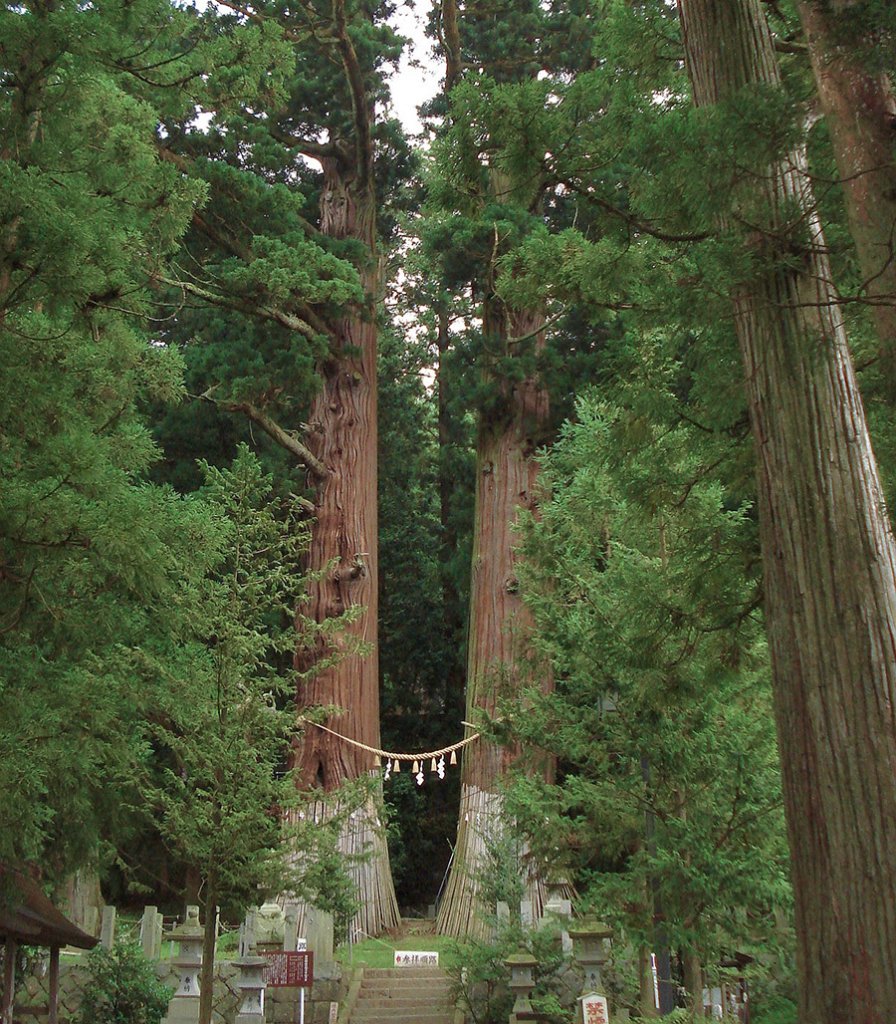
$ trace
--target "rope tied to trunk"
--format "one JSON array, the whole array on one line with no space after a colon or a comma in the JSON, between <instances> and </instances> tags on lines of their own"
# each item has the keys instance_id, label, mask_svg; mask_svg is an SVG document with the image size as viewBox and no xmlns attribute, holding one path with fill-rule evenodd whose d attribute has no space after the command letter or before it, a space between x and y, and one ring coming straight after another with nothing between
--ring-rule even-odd
<instances>
[{"instance_id":1,"label":"rope tied to trunk","mask_svg":"<svg viewBox=\"0 0 896 1024\"><path fill-rule=\"evenodd\" d=\"M382 758L401 761L420 761L426 759L432 759L453 753L467 746L479 738L481 734L477 732L466 738L455 743L436 750L412 753L393 752L371 746L346 736L318 723L302 718L298 720L303 724L312 725L321 730L340 739L350 745L366 751Z\"/></svg>"}]
</instances>

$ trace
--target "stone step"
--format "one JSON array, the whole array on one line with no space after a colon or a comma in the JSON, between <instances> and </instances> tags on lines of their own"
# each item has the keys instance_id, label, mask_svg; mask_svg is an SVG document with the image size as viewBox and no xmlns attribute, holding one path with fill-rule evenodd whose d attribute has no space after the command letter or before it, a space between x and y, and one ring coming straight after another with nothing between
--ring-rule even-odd
<instances>
[{"instance_id":1,"label":"stone step","mask_svg":"<svg viewBox=\"0 0 896 1024\"><path fill-rule=\"evenodd\" d=\"M454 1012L450 997L450 983L445 973L437 968L366 968L351 1017L351 1024L453 1024Z\"/></svg>"},{"instance_id":2,"label":"stone step","mask_svg":"<svg viewBox=\"0 0 896 1024\"><path fill-rule=\"evenodd\" d=\"M365 1009L357 1006L351 1015L351 1024L391 1024L391 1022L402 1022L402 1024L453 1024L454 1015L452 1011L440 1011L421 1009L396 1010L386 1009Z\"/></svg>"},{"instance_id":3,"label":"stone step","mask_svg":"<svg viewBox=\"0 0 896 1024\"><path fill-rule=\"evenodd\" d=\"M438 992L448 991L450 987L449 982L439 979L397 979L393 980L385 979L365 979L361 982L361 989L366 992L371 990L405 992L409 991Z\"/></svg>"},{"instance_id":4,"label":"stone step","mask_svg":"<svg viewBox=\"0 0 896 1024\"><path fill-rule=\"evenodd\" d=\"M410 1007L415 1006L434 1006L447 1008L452 1005L447 991L443 993L430 993L406 994L367 992L359 993L357 1005L374 1006Z\"/></svg>"},{"instance_id":5,"label":"stone step","mask_svg":"<svg viewBox=\"0 0 896 1024\"><path fill-rule=\"evenodd\" d=\"M396 978L403 977L423 979L442 979L447 980L447 976L443 970L437 967L404 966L400 967L378 968L364 968L364 978Z\"/></svg>"}]
</instances>

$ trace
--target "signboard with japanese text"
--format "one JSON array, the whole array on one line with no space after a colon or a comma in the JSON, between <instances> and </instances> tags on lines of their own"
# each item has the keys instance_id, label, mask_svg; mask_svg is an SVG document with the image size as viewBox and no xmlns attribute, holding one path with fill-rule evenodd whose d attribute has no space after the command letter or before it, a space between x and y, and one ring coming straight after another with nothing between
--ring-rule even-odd
<instances>
[{"instance_id":1,"label":"signboard with japanese text","mask_svg":"<svg viewBox=\"0 0 896 1024\"><path fill-rule=\"evenodd\" d=\"M272 987L289 987L310 988L313 983L313 952L307 951L295 952L267 952L263 954L269 961L264 971L264 979L267 986Z\"/></svg>"},{"instance_id":2,"label":"signboard with japanese text","mask_svg":"<svg viewBox=\"0 0 896 1024\"><path fill-rule=\"evenodd\" d=\"M439 966L439 955L437 951L398 950L394 950L394 966L399 967L407 966L414 967L426 966L431 967Z\"/></svg>"},{"instance_id":3,"label":"signboard with japanese text","mask_svg":"<svg viewBox=\"0 0 896 1024\"><path fill-rule=\"evenodd\" d=\"M581 998L583 1024L609 1024L610 1019L609 1016L608 1005L606 997L595 993L589 993Z\"/></svg>"}]
</instances>

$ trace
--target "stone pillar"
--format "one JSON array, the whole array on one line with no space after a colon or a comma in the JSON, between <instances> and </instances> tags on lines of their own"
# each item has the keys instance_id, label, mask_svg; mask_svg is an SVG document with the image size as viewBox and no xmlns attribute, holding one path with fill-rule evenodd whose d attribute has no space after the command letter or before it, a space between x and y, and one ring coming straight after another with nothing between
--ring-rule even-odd
<instances>
[{"instance_id":1,"label":"stone pillar","mask_svg":"<svg viewBox=\"0 0 896 1024\"><path fill-rule=\"evenodd\" d=\"M245 918L239 929L239 944L238 948L240 957L247 956L256 949L256 922L257 908L247 909Z\"/></svg>"},{"instance_id":2,"label":"stone pillar","mask_svg":"<svg viewBox=\"0 0 896 1024\"><path fill-rule=\"evenodd\" d=\"M572 905L570 900L554 897L545 903L543 916L539 923L539 928L551 925L556 925L560 928L561 946L564 954L571 954L573 948L568 929L572 913Z\"/></svg>"},{"instance_id":3,"label":"stone pillar","mask_svg":"<svg viewBox=\"0 0 896 1024\"><path fill-rule=\"evenodd\" d=\"M161 916L155 906L146 906L141 920L140 931L140 942L145 955L148 959L155 960L159 958L161 951Z\"/></svg>"},{"instance_id":4,"label":"stone pillar","mask_svg":"<svg viewBox=\"0 0 896 1024\"><path fill-rule=\"evenodd\" d=\"M255 940L258 952L274 952L283 950L285 935L285 917L283 909L276 902L267 902L260 907L255 916Z\"/></svg>"},{"instance_id":5,"label":"stone pillar","mask_svg":"<svg viewBox=\"0 0 896 1024\"><path fill-rule=\"evenodd\" d=\"M267 961L265 957L249 954L233 962L239 968L240 974L237 986L241 992L241 1004L235 1020L235 1024L262 1024L265 1020L265 983L263 975Z\"/></svg>"},{"instance_id":6,"label":"stone pillar","mask_svg":"<svg viewBox=\"0 0 896 1024\"><path fill-rule=\"evenodd\" d=\"M285 920L284 943L283 948L285 952L289 952L296 951L297 947L298 931L298 906L294 904L290 904L285 907Z\"/></svg>"},{"instance_id":7,"label":"stone pillar","mask_svg":"<svg viewBox=\"0 0 896 1024\"><path fill-rule=\"evenodd\" d=\"M199 1019L200 996L199 975L202 963L203 929L199 921L199 907L191 905L187 907L186 921L170 933L170 938L179 943L179 955L171 960L172 964L180 973L179 987L170 1001L167 1016L163 1019L162 1024L196 1024Z\"/></svg>"},{"instance_id":8,"label":"stone pillar","mask_svg":"<svg viewBox=\"0 0 896 1024\"><path fill-rule=\"evenodd\" d=\"M534 923L534 910L532 900L522 900L520 903L520 922L523 929L530 929Z\"/></svg>"},{"instance_id":9,"label":"stone pillar","mask_svg":"<svg viewBox=\"0 0 896 1024\"><path fill-rule=\"evenodd\" d=\"M105 906L102 911L100 942L103 948L107 950L111 950L114 944L114 940L116 923L116 909L112 906Z\"/></svg>"},{"instance_id":10,"label":"stone pillar","mask_svg":"<svg viewBox=\"0 0 896 1024\"><path fill-rule=\"evenodd\" d=\"M316 963L334 960L334 920L332 914L315 907L307 907L306 912L306 932L307 948L314 952Z\"/></svg>"}]
</instances>

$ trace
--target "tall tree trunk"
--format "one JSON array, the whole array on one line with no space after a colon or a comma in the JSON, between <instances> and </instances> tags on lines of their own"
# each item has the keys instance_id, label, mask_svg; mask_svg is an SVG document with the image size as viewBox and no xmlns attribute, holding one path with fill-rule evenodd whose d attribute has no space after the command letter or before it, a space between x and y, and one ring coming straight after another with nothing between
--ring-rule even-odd
<instances>
[{"instance_id":1,"label":"tall tree trunk","mask_svg":"<svg viewBox=\"0 0 896 1024\"><path fill-rule=\"evenodd\" d=\"M802 0L797 5L809 51L821 107L829 131L839 175L842 179L847 216L863 281L863 295L867 299L879 339L883 373L890 393L896 395L896 99L889 77L864 65L861 50L874 46L866 15L856 11L856 0Z\"/></svg>"},{"instance_id":2,"label":"tall tree trunk","mask_svg":"<svg viewBox=\"0 0 896 1024\"><path fill-rule=\"evenodd\" d=\"M464 669L462 656L464 625L461 597L452 566L458 548L459 538L455 522L457 481L455 460L452 451L458 432L452 423L451 404L449 400L450 384L444 361L451 344L448 313L441 308L438 312L438 363L436 375L437 403L437 423L439 450L439 467L438 474L441 536L440 541L440 561L443 611L442 625L446 648L451 654L451 660L446 667L445 684L445 709L450 719L453 708L459 713L463 710L464 694Z\"/></svg>"},{"instance_id":3,"label":"tall tree trunk","mask_svg":"<svg viewBox=\"0 0 896 1024\"><path fill-rule=\"evenodd\" d=\"M205 892L205 917L203 933L202 962L200 972L199 1024L211 1024L212 1019L214 992L214 977L217 931L217 879L212 871L206 879Z\"/></svg>"},{"instance_id":4,"label":"tall tree trunk","mask_svg":"<svg viewBox=\"0 0 896 1024\"><path fill-rule=\"evenodd\" d=\"M683 950L682 959L683 985L687 994L690 1011L694 1019L703 1018L703 974L702 965L699 953L692 949Z\"/></svg>"},{"instance_id":5,"label":"tall tree trunk","mask_svg":"<svg viewBox=\"0 0 896 1024\"><path fill-rule=\"evenodd\" d=\"M323 369L323 387L311 409L309 446L327 471L316 496L316 513L307 565L316 575L300 613L322 624L351 609L361 610L336 643L338 657L330 664L332 652L325 640L314 651L298 651L297 667L312 674L299 688L299 706L336 705L343 711L326 722L327 728L373 748L380 746L377 628L378 605L377 516L377 328L373 313L381 291L380 266L376 256L375 197L368 176L359 182L351 165L335 157L322 160L326 181L321 200L321 230L332 238L362 240L368 255L360 271L369 306L366 315L350 315L335 325L337 340ZM369 858L355 868L361 912L353 927L374 935L398 923L398 912L385 841L375 799L351 819L341 843L347 853L367 844ZM374 771L374 755L312 726L307 729L296 759L299 785L334 791L344 782Z\"/></svg>"},{"instance_id":6,"label":"tall tree trunk","mask_svg":"<svg viewBox=\"0 0 896 1024\"><path fill-rule=\"evenodd\" d=\"M896 939L896 772L896 553L843 327L802 157L794 153L756 178L771 210L755 275L733 293L736 327L744 361L752 428L756 446L759 506L768 627L795 898L801 1019L806 1024L881 1024L892 1019L896 998L892 953ZM773 45L759 0L678 0L689 71L697 107L729 99L744 87L780 84ZM795 203L806 213L801 263L797 266L786 220ZM774 258L773 245L789 245L790 258Z\"/></svg>"},{"instance_id":7,"label":"tall tree trunk","mask_svg":"<svg viewBox=\"0 0 896 1024\"><path fill-rule=\"evenodd\" d=\"M499 392L495 413L481 415L477 445L477 466L467 679L467 719L482 711L494 715L500 698L516 696L531 680L531 654L527 643L533 620L522 601L515 567L517 543L513 528L520 510L533 508L538 471L535 449L545 436L549 410L547 392L531 378L515 383L508 380L494 383ZM483 874L488 866L488 847L502 837L500 785L514 756L511 751L480 740L466 749L463 759L461 801L457 842L445 895L439 909L438 929L445 934L483 936L487 928L484 917L496 908L483 905ZM490 343L503 348L509 337L532 336L545 322L541 314L509 312L496 302L484 318L484 332ZM535 911L539 913L543 899L536 875L527 879Z\"/></svg>"}]
</instances>

